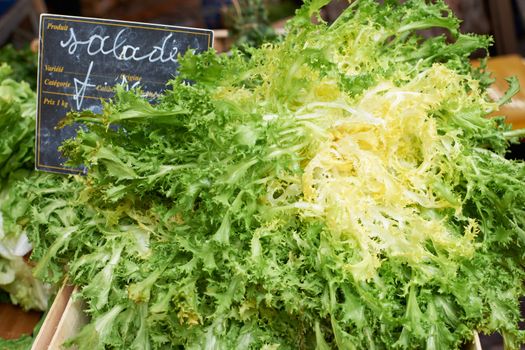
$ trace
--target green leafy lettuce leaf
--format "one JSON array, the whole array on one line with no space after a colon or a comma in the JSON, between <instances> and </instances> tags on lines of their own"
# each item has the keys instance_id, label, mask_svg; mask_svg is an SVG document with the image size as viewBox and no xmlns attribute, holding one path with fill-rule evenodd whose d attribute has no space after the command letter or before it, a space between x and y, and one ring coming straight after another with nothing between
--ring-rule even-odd
<instances>
[{"instance_id":1,"label":"green leafy lettuce leaf","mask_svg":"<svg viewBox=\"0 0 525 350\"><path fill-rule=\"evenodd\" d=\"M474 330L503 333L507 349L518 349L525 337L518 327L520 319L518 297L524 294L523 246L525 242L525 163L505 159L507 128L498 120L484 118L500 105L487 97L484 75L471 69L468 58L472 50L488 48L489 38L459 33L457 20L442 1L387 1L357 0L332 24L310 22L327 1L308 1L288 26L289 35L279 43L217 56L212 50L201 55L190 53L180 59L180 74L154 106L137 92L120 89L99 116L88 111L70 114L63 124L80 121L88 126L61 147L72 166L82 164L89 170L85 177L39 176L17 184L16 191L28 199L27 210L17 217L30 216L30 221L12 220L31 236L36 276L58 282L65 275L81 287L80 296L87 301L91 322L70 342L82 349L127 348L248 349L458 349L472 339ZM420 30L443 27L450 36L423 37Z\"/></svg>"}]
</instances>

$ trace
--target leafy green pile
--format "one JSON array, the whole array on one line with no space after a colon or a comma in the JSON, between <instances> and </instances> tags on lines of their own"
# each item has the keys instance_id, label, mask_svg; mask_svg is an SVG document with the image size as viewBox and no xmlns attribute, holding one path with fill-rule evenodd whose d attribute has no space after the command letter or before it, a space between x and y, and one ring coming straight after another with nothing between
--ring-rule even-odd
<instances>
[{"instance_id":1,"label":"leafy green pile","mask_svg":"<svg viewBox=\"0 0 525 350\"><path fill-rule=\"evenodd\" d=\"M277 35L268 19L268 13L265 1L261 0L234 0L227 10L226 17L226 27L230 29L232 35L237 46L242 47L246 46L253 47L258 47L265 43L272 42L277 40Z\"/></svg>"},{"instance_id":2,"label":"leafy green pile","mask_svg":"<svg viewBox=\"0 0 525 350\"><path fill-rule=\"evenodd\" d=\"M33 338L29 336L25 335L17 339L6 339L0 338L0 350L26 350L31 349L32 344L33 342Z\"/></svg>"},{"instance_id":3,"label":"leafy green pile","mask_svg":"<svg viewBox=\"0 0 525 350\"><path fill-rule=\"evenodd\" d=\"M92 321L71 341L83 349L123 348L127 349L174 348L201 349L454 349L471 340L474 331L503 333L507 349L518 349L524 338L517 325L520 319L518 297L524 293L525 195L525 163L504 159L509 129L498 119L483 118L499 106L485 95L486 73L472 71L467 56L476 49L488 47L488 38L458 33L458 21L442 1L386 1L383 6L372 0L355 0L333 25L310 23L327 0L307 1L288 26L289 33L282 43L225 55L190 53L180 59L180 73L158 103L152 106L137 93L119 90L114 100L106 104L102 116L85 111L64 122L80 121L90 126L61 147L72 163L88 166L88 176L71 179L48 175L32 179L19 186L32 219L25 225L35 246L36 274L54 282L63 277L66 265L68 277L81 287L81 295L87 302ZM444 27L453 39L450 44L444 35L425 39L418 32L431 27Z\"/></svg>"},{"instance_id":4,"label":"leafy green pile","mask_svg":"<svg viewBox=\"0 0 525 350\"><path fill-rule=\"evenodd\" d=\"M0 66L0 182L5 183L8 179L9 175L22 168L26 169L30 169L34 167L34 145L36 102L35 94L27 83L15 80L12 75L12 68L3 62Z\"/></svg>"},{"instance_id":5,"label":"leafy green pile","mask_svg":"<svg viewBox=\"0 0 525 350\"><path fill-rule=\"evenodd\" d=\"M29 45L21 48L15 48L12 44L8 44L0 48L0 62L8 64L12 68L11 78L16 81L24 81L29 84L32 90L36 89L37 74L38 66L38 58L36 53L32 51Z\"/></svg>"},{"instance_id":6,"label":"leafy green pile","mask_svg":"<svg viewBox=\"0 0 525 350\"><path fill-rule=\"evenodd\" d=\"M6 64L1 64L0 69L0 288L8 292L13 303L21 306L25 309L46 310L49 294L49 286L43 284L32 276L31 268L24 260L24 256L32 249L24 230L19 224L26 222L26 218L17 223L12 221L13 216L18 218L26 210L19 198L19 194L15 188L17 183L26 179L31 173L34 166L34 144L36 101L35 94L27 83L14 80L12 69Z\"/></svg>"}]
</instances>

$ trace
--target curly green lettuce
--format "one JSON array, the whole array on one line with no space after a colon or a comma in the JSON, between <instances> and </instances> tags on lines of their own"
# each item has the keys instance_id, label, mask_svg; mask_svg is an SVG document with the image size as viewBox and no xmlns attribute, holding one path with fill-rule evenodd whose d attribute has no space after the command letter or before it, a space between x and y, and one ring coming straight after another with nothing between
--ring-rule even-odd
<instances>
[{"instance_id":1,"label":"curly green lettuce","mask_svg":"<svg viewBox=\"0 0 525 350\"><path fill-rule=\"evenodd\" d=\"M0 288L9 293L11 302L26 309L46 310L51 287L34 278L31 266L24 260L24 256L30 252L31 246L25 231L20 225L27 222L28 216L16 221L12 221L13 217L17 217L26 211L28 203L15 189L17 183L24 180L31 175L34 164L34 146L36 103L35 93L31 89L28 84L23 81L19 81L9 65L2 63L0 67Z\"/></svg>"},{"instance_id":2,"label":"curly green lettuce","mask_svg":"<svg viewBox=\"0 0 525 350\"><path fill-rule=\"evenodd\" d=\"M521 320L518 299L524 293L525 163L504 159L510 134L501 119L485 119L505 101L491 101L485 92L487 77L471 69L468 58L472 51L488 47L489 38L459 33L457 20L442 1L356 1L330 26L317 15L327 0L307 1L288 26L288 35L279 43L220 56L212 51L199 55L189 53L180 58L180 74L158 102L152 105L136 92L118 91L99 116L88 111L71 114L63 123L82 122L88 126L61 147L72 165L84 164L88 170L86 177L62 178L47 176L20 183L16 189L26 197L31 220L20 226L31 235L37 276L58 282L65 275L82 288L80 294L87 302L91 322L70 342L82 349L124 348L129 349L457 349L471 340L474 331L503 333L506 349L518 349L525 339L517 324ZM449 34L425 39L419 31L434 27L444 28Z\"/></svg>"}]
</instances>

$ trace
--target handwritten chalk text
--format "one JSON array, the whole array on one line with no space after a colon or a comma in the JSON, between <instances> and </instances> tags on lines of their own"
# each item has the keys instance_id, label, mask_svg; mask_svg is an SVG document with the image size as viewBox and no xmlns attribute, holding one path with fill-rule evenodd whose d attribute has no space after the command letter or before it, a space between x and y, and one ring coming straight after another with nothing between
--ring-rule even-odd
<instances>
[{"instance_id":1,"label":"handwritten chalk text","mask_svg":"<svg viewBox=\"0 0 525 350\"><path fill-rule=\"evenodd\" d=\"M106 55L113 55L117 60L128 61L134 61L139 62L145 60L152 62L163 62L161 63L171 62L176 63L179 50L176 41L172 40L173 34L171 33L165 36L162 40L160 46L154 46L148 50L137 46L126 44L125 32L127 29L121 29L113 39L108 35L105 36L94 34L85 40L78 39L73 27L69 28L69 37L67 41L60 41L61 47L67 49L68 54L73 55L85 48L85 52L90 56L94 56L99 54Z\"/></svg>"}]
</instances>

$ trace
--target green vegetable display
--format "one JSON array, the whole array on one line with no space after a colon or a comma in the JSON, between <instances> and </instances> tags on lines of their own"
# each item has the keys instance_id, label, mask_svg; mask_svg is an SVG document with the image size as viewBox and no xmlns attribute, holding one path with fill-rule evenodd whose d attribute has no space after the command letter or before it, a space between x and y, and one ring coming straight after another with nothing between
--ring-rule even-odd
<instances>
[{"instance_id":1,"label":"green vegetable display","mask_svg":"<svg viewBox=\"0 0 525 350\"><path fill-rule=\"evenodd\" d=\"M276 33L268 19L268 15L266 7L266 3L262 0L233 0L226 14L226 25L231 31L233 38L235 38L235 45L241 47L247 46L252 47L258 47L265 43L276 41L278 37Z\"/></svg>"},{"instance_id":2,"label":"green vegetable display","mask_svg":"<svg viewBox=\"0 0 525 350\"><path fill-rule=\"evenodd\" d=\"M442 1L354 1L333 25L324 24L317 14L327 0L308 0L288 26L289 33L281 42L245 52L188 54L180 59L180 74L155 106L135 92L118 91L114 100L106 104L102 116L87 111L71 115L64 123L80 121L89 126L61 148L73 165L85 164L88 176L69 178L51 175L34 177L17 187L31 218L24 224L33 243L37 275L55 283L65 275L80 287L92 320L72 341L82 349L390 349L457 349L471 340L474 331L502 333L507 349L518 349L525 336L517 329L520 318L518 298L524 293L525 195L525 163L504 159L509 134L501 119L484 118L506 101L490 101L485 92L487 74L472 71L468 59L470 52L491 44L489 38L458 33L458 21ZM425 39L419 31L442 26L453 40L449 42L444 35ZM312 24L311 17L317 15L319 24Z\"/></svg>"},{"instance_id":3,"label":"green vegetable display","mask_svg":"<svg viewBox=\"0 0 525 350\"><path fill-rule=\"evenodd\" d=\"M3 185L7 180L9 175L21 168L30 169L34 167L34 144L36 101L35 94L27 83L18 81L12 78L12 68L3 62L0 66L0 180Z\"/></svg>"},{"instance_id":4,"label":"green vegetable display","mask_svg":"<svg viewBox=\"0 0 525 350\"><path fill-rule=\"evenodd\" d=\"M35 94L27 83L14 80L15 76L10 66L4 63L0 67L0 288L8 292L13 303L27 309L46 310L50 291L50 287L35 279L32 275L31 267L24 261L24 257L31 249L31 245L23 228L18 224L22 224L28 219L22 219L19 223L11 221L13 217L18 217L27 210L23 205L15 188L16 183L24 180L31 174L31 170L34 166L34 144L36 101Z\"/></svg>"},{"instance_id":5,"label":"green vegetable display","mask_svg":"<svg viewBox=\"0 0 525 350\"><path fill-rule=\"evenodd\" d=\"M37 53L32 51L30 47L28 46L21 48L15 48L12 44L8 44L0 48L0 62L7 63L11 67L12 71L10 75L11 79L19 82L24 81L28 83L32 90L36 90L36 85L38 65L38 60Z\"/></svg>"},{"instance_id":6,"label":"green vegetable display","mask_svg":"<svg viewBox=\"0 0 525 350\"><path fill-rule=\"evenodd\" d=\"M29 336L25 335L15 340L8 340L1 338L0 339L0 350L26 350L31 349L32 344L33 342L33 338Z\"/></svg>"}]
</instances>

